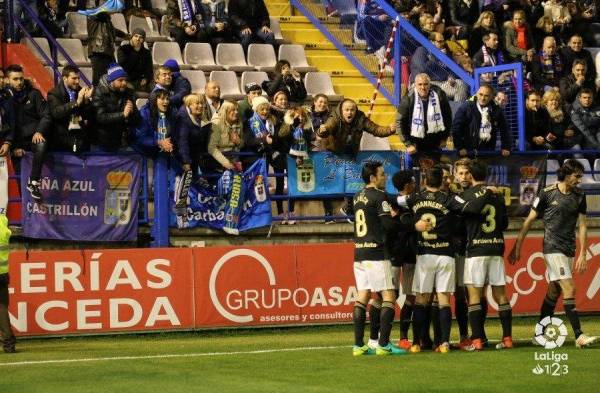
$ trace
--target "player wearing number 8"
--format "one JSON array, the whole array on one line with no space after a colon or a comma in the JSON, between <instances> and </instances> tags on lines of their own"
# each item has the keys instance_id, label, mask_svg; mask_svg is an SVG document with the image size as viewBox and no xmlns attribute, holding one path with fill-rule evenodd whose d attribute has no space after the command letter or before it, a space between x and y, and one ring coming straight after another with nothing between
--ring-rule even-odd
<instances>
[{"instance_id":1,"label":"player wearing number 8","mask_svg":"<svg viewBox=\"0 0 600 393\"><path fill-rule=\"evenodd\" d=\"M355 343L352 355L357 356L373 353L371 349L364 343L364 330L366 318L366 307L371 295L371 291L379 292L383 300L380 313L380 327L379 342L375 353L379 355L400 354L407 352L390 343L389 339L395 312L395 303L396 297L392 275L392 268L387 249L385 243L389 233L394 231L416 229L425 230L431 228L427 223L420 221L414 224L413 214L403 215L396 218L384 190L386 181L386 177L382 164L378 162L367 162L363 167L361 176L366 184L365 188L354 196L353 203L355 215L355 252L354 273L356 281L357 294L353 316L354 323Z\"/></svg>"},{"instance_id":2,"label":"player wearing number 8","mask_svg":"<svg viewBox=\"0 0 600 393\"><path fill-rule=\"evenodd\" d=\"M467 245L464 272L464 282L468 289L469 299L469 320L472 331L472 345L465 349L470 350L483 350L483 329L484 321L481 303L484 288L487 282L492 286L492 292L495 300L499 306L499 312L503 333L502 342L497 345L496 349L512 348L512 310L505 293L504 244L503 231L508 227L508 218L503 197L490 193L485 183L487 175L487 166L479 160L473 160L470 164L470 169L473 185L462 194L465 201L475 203L479 200L484 200L484 206L480 215L472 215L464 217L467 230Z\"/></svg>"}]
</instances>

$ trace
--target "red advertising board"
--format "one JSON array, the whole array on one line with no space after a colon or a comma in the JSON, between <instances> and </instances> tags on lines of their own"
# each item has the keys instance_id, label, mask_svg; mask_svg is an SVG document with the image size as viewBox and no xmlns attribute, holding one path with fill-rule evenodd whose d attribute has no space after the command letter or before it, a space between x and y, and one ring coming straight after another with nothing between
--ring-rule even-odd
<instances>
[{"instance_id":1,"label":"red advertising board","mask_svg":"<svg viewBox=\"0 0 600 393\"><path fill-rule=\"evenodd\" d=\"M13 252L10 256L11 297L10 312L15 333L19 335L32 335L104 332L138 330L193 328L193 275L191 251L186 249L116 249L108 250L22 252Z\"/></svg>"},{"instance_id":2,"label":"red advertising board","mask_svg":"<svg viewBox=\"0 0 600 393\"><path fill-rule=\"evenodd\" d=\"M279 245L251 247L220 247L185 249L151 249L21 252L12 253L10 259L11 287L11 319L17 335L32 335L178 329L328 323L351 320L355 292L353 270L353 243L331 244ZM541 244L540 236L526 239L520 262L513 266L506 264L507 293L515 314L530 313L537 314L547 287ZM577 290L576 304L579 311L600 311L600 237L591 237L586 251L589 267L584 274L574 274ZM488 293L491 314L497 306ZM514 239L507 239L507 250L512 246Z\"/></svg>"}]
</instances>

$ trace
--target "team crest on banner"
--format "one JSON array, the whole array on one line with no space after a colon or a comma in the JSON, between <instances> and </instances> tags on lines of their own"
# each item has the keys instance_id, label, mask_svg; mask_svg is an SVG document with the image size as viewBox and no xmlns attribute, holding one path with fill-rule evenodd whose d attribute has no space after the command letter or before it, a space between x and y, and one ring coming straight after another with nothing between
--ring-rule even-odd
<instances>
[{"instance_id":1,"label":"team crest on banner","mask_svg":"<svg viewBox=\"0 0 600 393\"><path fill-rule=\"evenodd\" d=\"M105 209L104 220L105 224L118 226L121 225L127 225L131 219L132 196L131 195L130 186L133 181L133 176L131 172L115 171L110 171L106 177L107 183L109 187L106 191L105 196Z\"/></svg>"},{"instance_id":2,"label":"team crest on banner","mask_svg":"<svg viewBox=\"0 0 600 393\"><path fill-rule=\"evenodd\" d=\"M539 186L539 179L537 178L539 171L538 167L532 166L524 166L520 168L521 176L519 190L520 190L519 203L522 205L530 205L533 201L538 192Z\"/></svg>"},{"instance_id":3,"label":"team crest on banner","mask_svg":"<svg viewBox=\"0 0 600 393\"><path fill-rule=\"evenodd\" d=\"M297 185L299 192L310 192L314 191L315 187L315 172L313 163L312 159L308 158L303 160L302 164L297 165L297 177L298 181Z\"/></svg>"}]
</instances>

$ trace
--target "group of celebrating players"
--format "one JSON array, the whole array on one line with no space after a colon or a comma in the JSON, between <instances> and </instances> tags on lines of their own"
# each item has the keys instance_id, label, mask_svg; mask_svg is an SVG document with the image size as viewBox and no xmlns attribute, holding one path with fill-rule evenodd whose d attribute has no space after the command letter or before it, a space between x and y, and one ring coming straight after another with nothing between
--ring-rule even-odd
<instances>
[{"instance_id":1,"label":"group of celebrating players","mask_svg":"<svg viewBox=\"0 0 600 393\"><path fill-rule=\"evenodd\" d=\"M489 345L484 327L488 308L484 289L490 285L502 328L502 337L495 349L513 349L512 330L512 308L506 296L504 258L505 246L503 233L509 225L504 196L494 187L486 185L487 166L482 160L463 158L451 165L437 164L423 172L424 187L419 191L412 171L400 171L391 178L398 193L394 198L385 193L386 175L381 162L368 162L363 166L361 175L366 186L353 197L355 237L354 271L357 293L353 315L355 339L352 355L392 355L421 352L427 348L445 354L451 350L450 339L452 316L450 301L454 293L456 319L459 327L460 340L454 348L469 351L480 351ZM543 189L536 198L508 258L511 265L518 262L523 241L534 220L541 216L545 222L543 252L550 282L541 308L540 319L553 315L557 300L562 293L564 309L575 335L575 345L579 348L591 345L598 339L583 334L574 301L575 289L572 274L576 245L575 229L579 222L579 240L581 252L574 265L575 271L582 272L587 268L586 251L587 234L585 194L577 187L583 175L584 167L577 160L567 160L557 172L558 182ZM401 289L406 298L400 312L400 339L397 346L390 342L396 300ZM370 338L365 345L364 334L369 303ZM411 322L413 335L412 343L407 339ZM433 340L429 335L433 324Z\"/></svg>"}]
</instances>

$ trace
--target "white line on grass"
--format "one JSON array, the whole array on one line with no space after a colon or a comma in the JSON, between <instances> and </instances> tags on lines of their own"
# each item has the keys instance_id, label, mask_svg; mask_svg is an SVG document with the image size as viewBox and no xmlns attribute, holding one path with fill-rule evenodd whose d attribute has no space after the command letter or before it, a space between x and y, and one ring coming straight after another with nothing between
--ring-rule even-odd
<instances>
[{"instance_id":1,"label":"white line on grass","mask_svg":"<svg viewBox=\"0 0 600 393\"><path fill-rule=\"evenodd\" d=\"M182 358L195 357L238 355L246 355L270 353L285 352L291 352L313 350L325 350L330 349L351 348L348 346L314 346L310 347L301 347L259 350L247 351L219 352L198 353L178 354L149 355L139 356L122 356L106 357L90 358L68 359L44 360L25 361L0 363L0 367L7 366L37 365L42 364L55 364L74 363L87 362L104 361L127 360L154 359Z\"/></svg>"}]
</instances>

